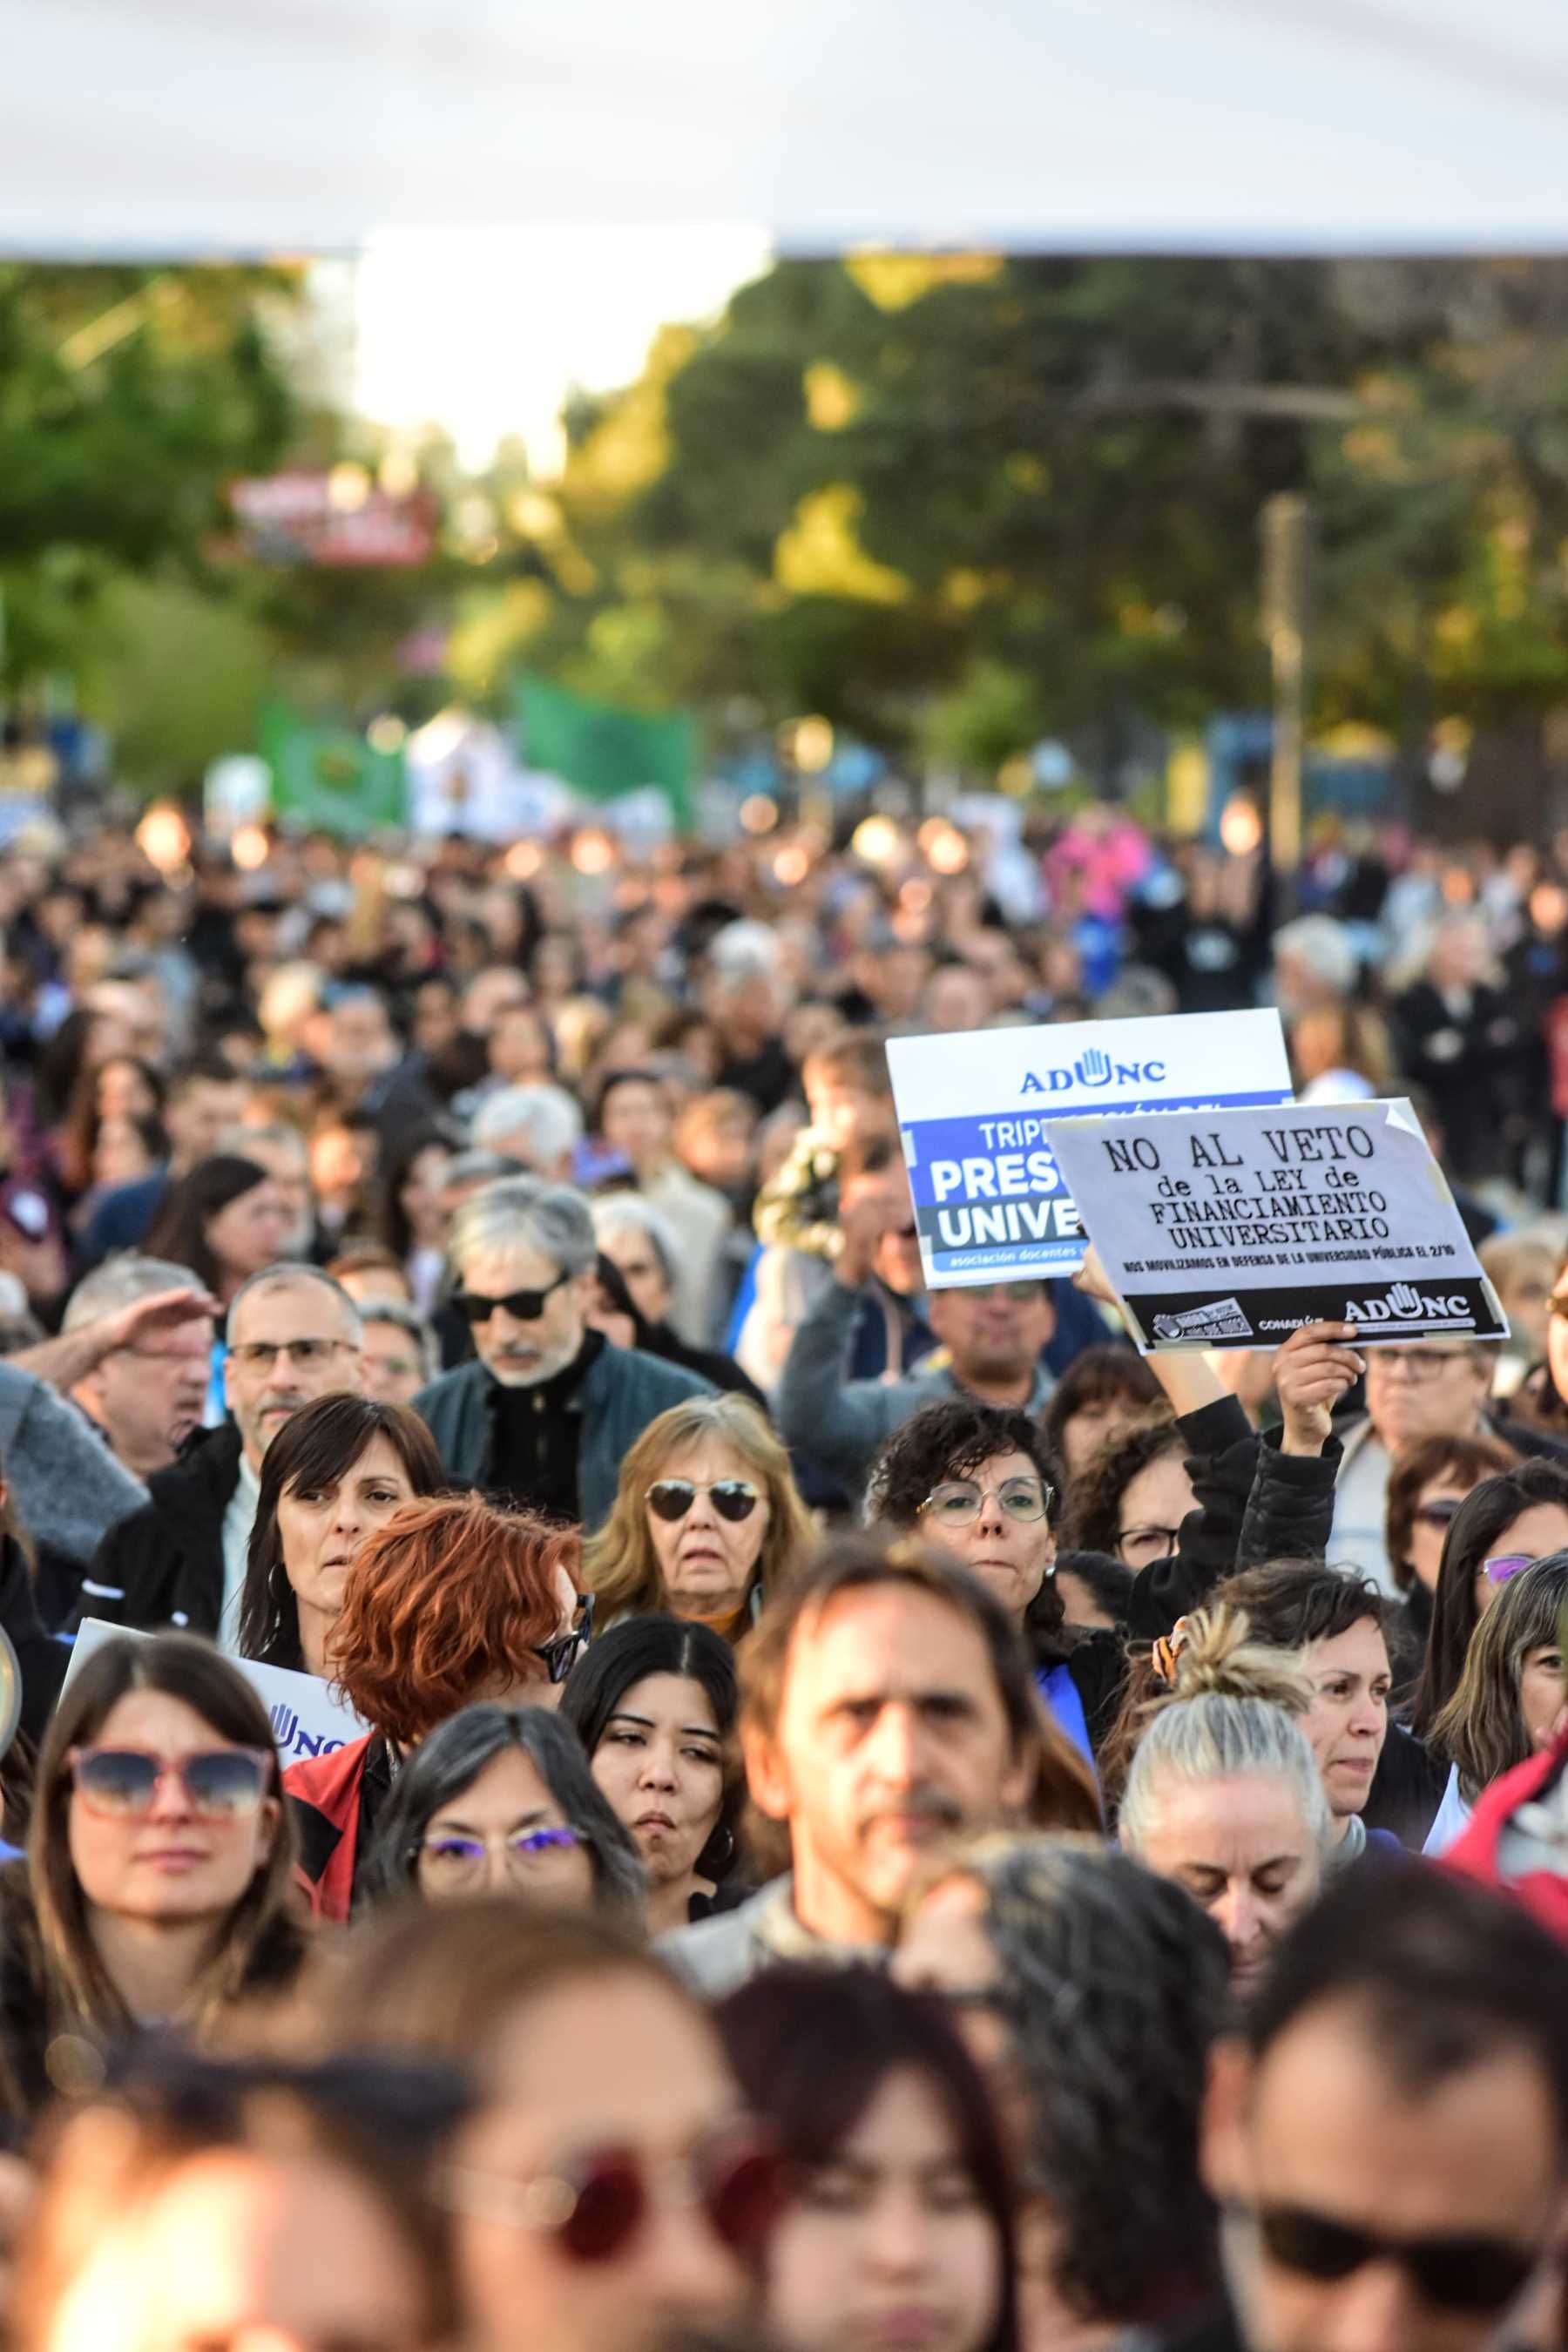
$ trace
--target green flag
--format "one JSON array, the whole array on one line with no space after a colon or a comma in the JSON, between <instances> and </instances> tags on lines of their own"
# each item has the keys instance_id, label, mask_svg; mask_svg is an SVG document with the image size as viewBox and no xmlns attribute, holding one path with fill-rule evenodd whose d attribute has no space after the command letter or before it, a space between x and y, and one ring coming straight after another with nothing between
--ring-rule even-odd
<instances>
[{"instance_id":1,"label":"green flag","mask_svg":"<svg viewBox=\"0 0 1568 2352\"><path fill-rule=\"evenodd\" d=\"M679 824L689 823L697 758L697 730L690 713L645 713L591 700L530 673L520 683L515 698L523 753L528 767L553 774L589 798L605 800L653 786L664 793Z\"/></svg>"},{"instance_id":2,"label":"green flag","mask_svg":"<svg viewBox=\"0 0 1568 2352\"><path fill-rule=\"evenodd\" d=\"M403 826L407 819L403 751L379 751L352 729L310 723L282 704L271 704L262 714L261 753L271 772L273 814L279 818L291 818L340 835L361 836L382 828Z\"/></svg>"}]
</instances>

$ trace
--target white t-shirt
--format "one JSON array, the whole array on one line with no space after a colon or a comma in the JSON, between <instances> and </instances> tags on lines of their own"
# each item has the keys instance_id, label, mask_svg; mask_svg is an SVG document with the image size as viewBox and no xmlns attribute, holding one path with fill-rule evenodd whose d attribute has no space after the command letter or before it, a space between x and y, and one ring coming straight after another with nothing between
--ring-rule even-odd
<instances>
[{"instance_id":1,"label":"white t-shirt","mask_svg":"<svg viewBox=\"0 0 1568 2352\"><path fill-rule=\"evenodd\" d=\"M219 1648L229 1656L238 1656L238 1617L247 1563L247 1551L258 1499L258 1478L242 1452L237 1486L225 1513L223 1527L223 1595L217 1639Z\"/></svg>"},{"instance_id":2,"label":"white t-shirt","mask_svg":"<svg viewBox=\"0 0 1568 2352\"><path fill-rule=\"evenodd\" d=\"M1468 1823L1473 1810L1461 1796L1457 1765L1452 1766L1440 1806L1424 1844L1423 1853L1430 1856L1441 1856L1456 1842Z\"/></svg>"}]
</instances>

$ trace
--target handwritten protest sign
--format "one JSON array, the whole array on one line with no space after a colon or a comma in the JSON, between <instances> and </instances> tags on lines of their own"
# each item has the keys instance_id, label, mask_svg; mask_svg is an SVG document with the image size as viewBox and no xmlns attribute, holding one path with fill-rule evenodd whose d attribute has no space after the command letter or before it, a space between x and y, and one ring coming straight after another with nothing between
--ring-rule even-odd
<instances>
[{"instance_id":1,"label":"handwritten protest sign","mask_svg":"<svg viewBox=\"0 0 1568 2352\"><path fill-rule=\"evenodd\" d=\"M1068 1274L1082 1263L1084 1244L1079 1212L1057 1165L1047 1133L1050 1119L1076 1111L1131 1117L1159 1110L1288 1102L1292 1090L1278 1013L1261 1011L1019 1028L890 1040L887 1048L928 1287L969 1286L1002 1279Z\"/></svg>"},{"instance_id":2,"label":"handwritten protest sign","mask_svg":"<svg viewBox=\"0 0 1568 2352\"><path fill-rule=\"evenodd\" d=\"M325 1682L315 1676L249 1660L237 1658L231 1663L257 1692L268 1714L282 1765L286 1767L303 1759L332 1753L371 1729ZM128 1635L129 1629L89 1617L80 1624L64 1685L67 1689L86 1661L105 1641ZM134 1632L130 1638L147 1639L150 1635Z\"/></svg>"},{"instance_id":3,"label":"handwritten protest sign","mask_svg":"<svg viewBox=\"0 0 1568 2352\"><path fill-rule=\"evenodd\" d=\"M1344 1106L1289 1106L1125 1120L1052 1121L1049 1139L1110 1278L1121 1297L1142 1349L1278 1345L1300 1325L1323 1318L1356 1324L1358 1345L1395 1342L1441 1333L1478 1338L1506 1338L1509 1328L1408 1102L1377 1101Z\"/></svg>"}]
</instances>

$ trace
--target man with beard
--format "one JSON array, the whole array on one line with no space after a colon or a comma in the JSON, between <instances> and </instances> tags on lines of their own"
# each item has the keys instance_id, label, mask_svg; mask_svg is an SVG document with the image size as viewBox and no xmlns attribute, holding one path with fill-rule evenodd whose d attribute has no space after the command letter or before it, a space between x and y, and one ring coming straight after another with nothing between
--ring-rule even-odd
<instances>
[{"instance_id":1,"label":"man with beard","mask_svg":"<svg viewBox=\"0 0 1568 2352\"><path fill-rule=\"evenodd\" d=\"M175 1626L210 1635L233 1653L262 1456L278 1430L302 1406L335 1391L363 1390L363 1329L359 1308L333 1278L307 1263L282 1262L256 1274L237 1292L228 1310L224 1381L231 1418L217 1429L201 1433L179 1458L148 1481L149 1501L106 1536L83 1585L83 1612L142 1630Z\"/></svg>"},{"instance_id":2,"label":"man with beard","mask_svg":"<svg viewBox=\"0 0 1568 2352\"><path fill-rule=\"evenodd\" d=\"M710 1390L708 1381L637 1350L618 1349L586 1325L596 1300L596 1245L588 1202L571 1188L523 1176L489 1184L465 1201L454 1222L449 1249L458 1284L454 1302L471 1328L478 1356L427 1386L416 1400L455 1483L474 1484L591 1531L605 1520L615 1500L622 1459L649 1422L672 1404Z\"/></svg>"},{"instance_id":3,"label":"man with beard","mask_svg":"<svg viewBox=\"0 0 1568 2352\"><path fill-rule=\"evenodd\" d=\"M909 1544L859 1535L829 1548L770 1604L742 1650L741 1741L753 1807L787 1831L792 1869L738 1908L677 1932L668 1946L671 1958L704 1996L718 1999L763 1968L793 1960L828 1965L886 1959L911 1881L934 1849L961 1831L997 1825L1022 1813L1041 1767L1041 1724L1023 1645L999 1601L967 1572Z\"/></svg>"}]
</instances>

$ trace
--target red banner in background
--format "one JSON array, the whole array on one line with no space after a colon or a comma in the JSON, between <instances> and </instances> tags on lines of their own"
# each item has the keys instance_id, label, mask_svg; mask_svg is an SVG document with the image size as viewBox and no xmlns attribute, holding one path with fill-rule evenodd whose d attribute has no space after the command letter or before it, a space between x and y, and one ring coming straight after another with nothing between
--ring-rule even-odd
<instances>
[{"instance_id":1,"label":"red banner in background","mask_svg":"<svg viewBox=\"0 0 1568 2352\"><path fill-rule=\"evenodd\" d=\"M398 495L381 488L357 466L329 469L296 469L267 477L237 479L229 486L229 502L241 531L235 552L259 562L340 567L414 567L429 562L436 551L438 515L435 496L423 488Z\"/></svg>"}]
</instances>

